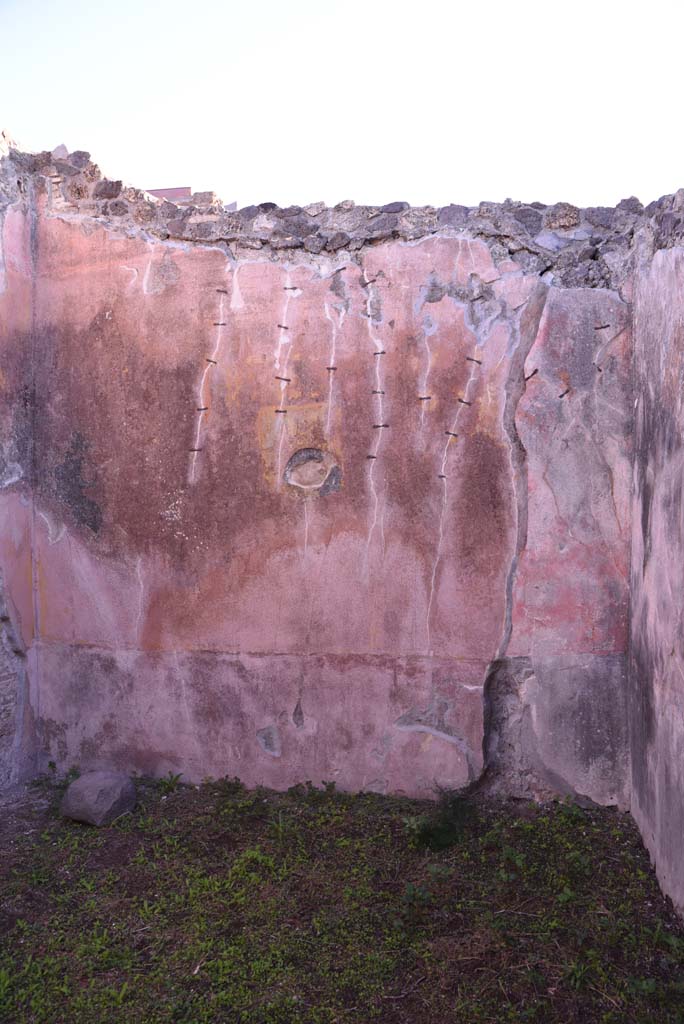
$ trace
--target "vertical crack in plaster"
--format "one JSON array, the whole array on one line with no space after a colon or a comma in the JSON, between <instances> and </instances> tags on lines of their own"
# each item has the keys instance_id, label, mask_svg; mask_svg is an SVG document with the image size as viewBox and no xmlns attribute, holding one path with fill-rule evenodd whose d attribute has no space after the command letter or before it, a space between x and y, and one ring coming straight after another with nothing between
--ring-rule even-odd
<instances>
[{"instance_id":1,"label":"vertical crack in plaster","mask_svg":"<svg viewBox=\"0 0 684 1024\"><path fill-rule=\"evenodd\" d=\"M188 481L190 485L195 484L197 469L197 461L201 448L203 422L208 412L208 395L212 389L206 385L209 375L217 366L224 338L226 324L224 320L226 293L221 291L216 324L216 335L214 347L211 356L207 361L200 380L197 401L197 417L194 441L189 471ZM232 288L233 294L237 284L236 278L238 272L236 268L232 275ZM225 273L229 273L228 266Z\"/></svg>"},{"instance_id":2,"label":"vertical crack in plaster","mask_svg":"<svg viewBox=\"0 0 684 1024\"><path fill-rule=\"evenodd\" d=\"M423 373L420 383L419 398L426 398L429 394L429 382L432 365L432 351L429 342L429 338L436 334L437 328L431 317L426 315L423 319L422 330L422 335L425 352L425 357ZM425 424L427 401L420 400L420 419L421 435Z\"/></svg>"},{"instance_id":3,"label":"vertical crack in plaster","mask_svg":"<svg viewBox=\"0 0 684 1024\"><path fill-rule=\"evenodd\" d=\"M379 290L369 281L367 284L366 317L368 335L372 348L374 364L374 385L372 397L372 407L373 425L379 425L384 423L385 408L384 381L382 365L384 349L381 342L374 332L373 319L380 304ZM381 542L383 557L385 544L384 533L384 510L381 517L379 511L380 500L375 479L375 468L383 441L384 429L379 426L374 431L375 437L369 461L369 481L372 503L372 515L366 545L366 562L369 563L371 542L380 518Z\"/></svg>"},{"instance_id":4,"label":"vertical crack in plaster","mask_svg":"<svg viewBox=\"0 0 684 1024\"><path fill-rule=\"evenodd\" d=\"M331 341L328 365L328 396L325 433L326 440L329 440L333 404L335 371L330 368L335 367L337 336L343 325L346 313L344 307L333 306L331 311L329 304L324 303L325 315L331 326ZM337 322L334 317L333 313L337 313Z\"/></svg>"},{"instance_id":5,"label":"vertical crack in plaster","mask_svg":"<svg viewBox=\"0 0 684 1024\"><path fill-rule=\"evenodd\" d=\"M505 656L512 633L513 593L520 558L527 542L528 518L528 473L527 454L517 430L516 415L519 402L526 390L525 373L525 363L537 339L541 318L545 307L548 290L547 286L540 282L516 318L511 321L515 342L510 359L508 378L505 385L505 401L503 415L503 428L509 439L509 450L515 499L516 517L516 535L514 551L506 578L504 617L501 637L495 658L499 660Z\"/></svg>"},{"instance_id":6,"label":"vertical crack in plaster","mask_svg":"<svg viewBox=\"0 0 684 1024\"><path fill-rule=\"evenodd\" d=\"M442 488L442 498L439 521L438 538L430 583L430 587L426 613L426 649L428 654L432 656L431 643L431 617L435 594L437 573L441 559L444 535L444 528L448 505L449 494L448 487L448 469L450 447L459 439L451 435L456 433L462 410L469 407L459 402L449 429L450 433L445 443L439 467L439 477ZM471 363L471 367L463 397L466 402L471 402L470 393L471 385L480 366Z\"/></svg>"},{"instance_id":7,"label":"vertical crack in plaster","mask_svg":"<svg viewBox=\"0 0 684 1024\"><path fill-rule=\"evenodd\" d=\"M285 295L281 320L278 326L279 331L274 350L274 370L279 377L286 378L292 346L292 338L288 337L289 329L288 319L291 300L300 296L302 292L292 286L289 268L286 272L284 289ZM279 434L277 452L276 485L279 490L282 485L282 455L285 437L287 432L287 415L279 415L275 418L279 421ZM279 379L280 391L279 408L284 410L288 383L286 379ZM285 355L281 366L281 360L283 348L285 349Z\"/></svg>"}]
</instances>

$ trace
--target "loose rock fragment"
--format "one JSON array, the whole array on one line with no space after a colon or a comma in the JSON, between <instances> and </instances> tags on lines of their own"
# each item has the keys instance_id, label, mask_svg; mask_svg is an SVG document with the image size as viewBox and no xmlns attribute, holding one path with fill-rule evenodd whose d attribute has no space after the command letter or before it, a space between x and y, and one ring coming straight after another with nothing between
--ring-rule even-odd
<instances>
[{"instance_id":1,"label":"loose rock fragment","mask_svg":"<svg viewBox=\"0 0 684 1024\"><path fill-rule=\"evenodd\" d=\"M136 802L136 791L133 782L126 774L113 771L101 770L86 773L70 784L63 798L60 809L62 816L100 827L109 824L122 815L133 810Z\"/></svg>"}]
</instances>

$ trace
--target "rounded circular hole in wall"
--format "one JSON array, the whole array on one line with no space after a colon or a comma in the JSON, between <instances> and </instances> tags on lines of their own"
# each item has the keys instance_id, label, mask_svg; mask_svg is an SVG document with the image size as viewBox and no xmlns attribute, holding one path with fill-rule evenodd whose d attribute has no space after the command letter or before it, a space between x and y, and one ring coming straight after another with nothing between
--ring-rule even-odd
<instances>
[{"instance_id":1,"label":"rounded circular hole in wall","mask_svg":"<svg viewBox=\"0 0 684 1024\"><path fill-rule=\"evenodd\" d=\"M323 495L339 490L341 483L342 476L340 468L334 455L317 448L303 448L294 453L289 459L284 471L284 479L287 484L305 493Z\"/></svg>"}]
</instances>

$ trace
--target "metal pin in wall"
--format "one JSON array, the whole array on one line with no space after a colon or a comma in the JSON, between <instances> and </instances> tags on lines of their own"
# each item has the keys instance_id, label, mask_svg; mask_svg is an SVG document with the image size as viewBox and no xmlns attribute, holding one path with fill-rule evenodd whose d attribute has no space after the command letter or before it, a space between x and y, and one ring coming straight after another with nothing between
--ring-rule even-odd
<instances>
[{"instance_id":1,"label":"metal pin in wall","mask_svg":"<svg viewBox=\"0 0 684 1024\"><path fill-rule=\"evenodd\" d=\"M227 324L227 322L214 322L213 326L226 326Z\"/></svg>"},{"instance_id":2,"label":"metal pin in wall","mask_svg":"<svg viewBox=\"0 0 684 1024\"><path fill-rule=\"evenodd\" d=\"M464 399L459 397L457 400L458 400L458 402L467 406L471 406L473 404L472 403Z\"/></svg>"},{"instance_id":3,"label":"metal pin in wall","mask_svg":"<svg viewBox=\"0 0 684 1024\"><path fill-rule=\"evenodd\" d=\"M468 361L475 363L479 365L482 365L482 361L473 357L465 357L467 362Z\"/></svg>"},{"instance_id":4,"label":"metal pin in wall","mask_svg":"<svg viewBox=\"0 0 684 1024\"><path fill-rule=\"evenodd\" d=\"M285 325L278 323L277 326L280 329L285 330L289 330L289 327Z\"/></svg>"},{"instance_id":5,"label":"metal pin in wall","mask_svg":"<svg viewBox=\"0 0 684 1024\"><path fill-rule=\"evenodd\" d=\"M337 370L337 367L335 366L327 366L326 369L328 372L332 372Z\"/></svg>"},{"instance_id":6,"label":"metal pin in wall","mask_svg":"<svg viewBox=\"0 0 684 1024\"><path fill-rule=\"evenodd\" d=\"M386 351L384 350L378 350L380 351L376 351L372 354L375 356L381 356L386 354Z\"/></svg>"},{"instance_id":7,"label":"metal pin in wall","mask_svg":"<svg viewBox=\"0 0 684 1024\"><path fill-rule=\"evenodd\" d=\"M208 408L210 407L198 407L196 410L196 411L201 412L208 411Z\"/></svg>"},{"instance_id":8,"label":"metal pin in wall","mask_svg":"<svg viewBox=\"0 0 684 1024\"><path fill-rule=\"evenodd\" d=\"M389 428L389 424L385 423L381 423L383 424L375 424L373 425L373 429L384 429Z\"/></svg>"},{"instance_id":9,"label":"metal pin in wall","mask_svg":"<svg viewBox=\"0 0 684 1024\"><path fill-rule=\"evenodd\" d=\"M571 390L569 387L558 396L560 400L561 399L567 395L570 391Z\"/></svg>"},{"instance_id":10,"label":"metal pin in wall","mask_svg":"<svg viewBox=\"0 0 684 1024\"><path fill-rule=\"evenodd\" d=\"M594 330L601 330L609 328L612 325L608 324L604 324L602 325L598 325L594 327Z\"/></svg>"},{"instance_id":11,"label":"metal pin in wall","mask_svg":"<svg viewBox=\"0 0 684 1024\"><path fill-rule=\"evenodd\" d=\"M275 378L277 380L288 383L291 382L291 378L284 378L286 377L276 375Z\"/></svg>"},{"instance_id":12,"label":"metal pin in wall","mask_svg":"<svg viewBox=\"0 0 684 1024\"><path fill-rule=\"evenodd\" d=\"M275 409L275 413L280 414L286 414L288 410L284 409Z\"/></svg>"},{"instance_id":13,"label":"metal pin in wall","mask_svg":"<svg viewBox=\"0 0 684 1024\"><path fill-rule=\"evenodd\" d=\"M218 288L217 287L216 292L223 294L228 294L228 292L226 289Z\"/></svg>"},{"instance_id":14,"label":"metal pin in wall","mask_svg":"<svg viewBox=\"0 0 684 1024\"><path fill-rule=\"evenodd\" d=\"M217 365L217 360L216 360L206 357L206 361L211 364L216 365Z\"/></svg>"},{"instance_id":15,"label":"metal pin in wall","mask_svg":"<svg viewBox=\"0 0 684 1024\"><path fill-rule=\"evenodd\" d=\"M200 448L191 448L190 450L189 448L189 452L194 453L200 452L204 449Z\"/></svg>"},{"instance_id":16,"label":"metal pin in wall","mask_svg":"<svg viewBox=\"0 0 684 1024\"><path fill-rule=\"evenodd\" d=\"M284 286L284 290L289 290L294 291L299 290L297 286Z\"/></svg>"},{"instance_id":17,"label":"metal pin in wall","mask_svg":"<svg viewBox=\"0 0 684 1024\"><path fill-rule=\"evenodd\" d=\"M438 474L438 478L441 479L446 479L446 475L444 474Z\"/></svg>"},{"instance_id":18,"label":"metal pin in wall","mask_svg":"<svg viewBox=\"0 0 684 1024\"><path fill-rule=\"evenodd\" d=\"M530 374L524 377L525 382L529 381L530 380L539 372L537 367Z\"/></svg>"},{"instance_id":19,"label":"metal pin in wall","mask_svg":"<svg viewBox=\"0 0 684 1024\"><path fill-rule=\"evenodd\" d=\"M451 437L457 438L459 436L458 433L453 432L446 429L445 434Z\"/></svg>"},{"instance_id":20,"label":"metal pin in wall","mask_svg":"<svg viewBox=\"0 0 684 1024\"><path fill-rule=\"evenodd\" d=\"M376 455L370 454L366 456L366 459L373 460L374 460L378 457Z\"/></svg>"},{"instance_id":21,"label":"metal pin in wall","mask_svg":"<svg viewBox=\"0 0 684 1024\"><path fill-rule=\"evenodd\" d=\"M384 390L380 390L374 389L371 393L375 395L384 395L385 391Z\"/></svg>"},{"instance_id":22,"label":"metal pin in wall","mask_svg":"<svg viewBox=\"0 0 684 1024\"><path fill-rule=\"evenodd\" d=\"M426 401L431 400L432 396L419 396L418 399L420 401Z\"/></svg>"}]
</instances>

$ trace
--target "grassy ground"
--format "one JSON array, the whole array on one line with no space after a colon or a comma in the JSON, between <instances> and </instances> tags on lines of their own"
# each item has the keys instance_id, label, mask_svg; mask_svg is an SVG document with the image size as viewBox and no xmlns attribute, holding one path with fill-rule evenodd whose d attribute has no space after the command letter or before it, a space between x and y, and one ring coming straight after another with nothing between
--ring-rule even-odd
<instances>
[{"instance_id":1,"label":"grassy ground","mask_svg":"<svg viewBox=\"0 0 684 1024\"><path fill-rule=\"evenodd\" d=\"M346 1022L577 1022L684 1022L684 936L659 892L631 818L609 810L585 811L565 805L471 804L451 797L437 807L372 795L350 796L304 787L286 793L249 792L228 781L186 788L173 778L141 787L140 807L105 831L58 819L58 789L46 785L43 796L0 818L0 1018L3 1022L231 1024L332 1024Z\"/></svg>"}]
</instances>

